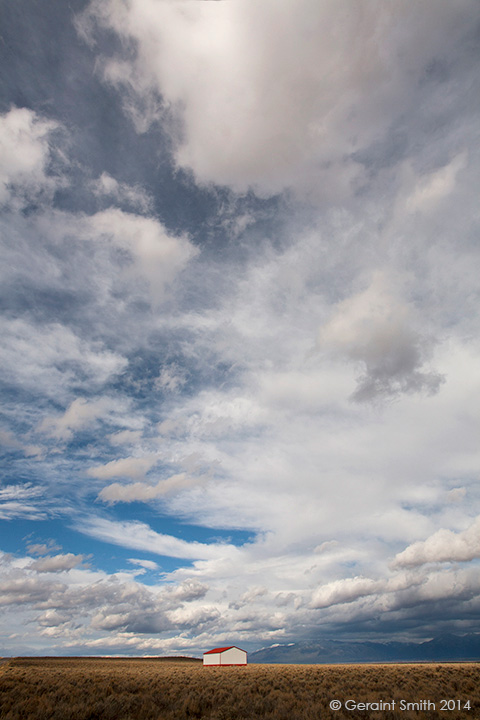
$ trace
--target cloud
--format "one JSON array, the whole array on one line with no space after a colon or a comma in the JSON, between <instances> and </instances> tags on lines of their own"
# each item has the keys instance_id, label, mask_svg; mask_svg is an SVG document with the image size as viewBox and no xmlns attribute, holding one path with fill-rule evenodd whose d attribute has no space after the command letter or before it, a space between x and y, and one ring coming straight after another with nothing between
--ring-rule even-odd
<instances>
[{"instance_id":1,"label":"cloud","mask_svg":"<svg viewBox=\"0 0 480 720\"><path fill-rule=\"evenodd\" d=\"M120 630L124 632L135 633L161 633L172 628L172 623L167 617L157 610L152 613L146 613L143 608L140 612L131 611L115 613L101 611L97 613L92 617L91 624L93 628L108 631Z\"/></svg>"},{"instance_id":2,"label":"cloud","mask_svg":"<svg viewBox=\"0 0 480 720\"><path fill-rule=\"evenodd\" d=\"M348 2L304 0L224 2L155 2L151 0L121 4L94 0L77 23L85 38L95 36L94 23L116 32L132 52L133 62L117 56L105 61L104 79L123 90L125 106L143 132L151 121L160 119L170 128L176 164L191 169L199 182L225 184L242 193L253 186L258 193L272 194L291 188L335 201L346 197L365 182L360 154L387 140L390 132L400 125L407 134L404 117L417 116L419 101L429 89L425 79L434 60L450 63L460 42L469 35L476 4L467 0L454 6L443 1L436 5L433 23L430 5L408 5L397 1L380 8L372 1L353 7Z\"/></svg>"},{"instance_id":3,"label":"cloud","mask_svg":"<svg viewBox=\"0 0 480 720\"><path fill-rule=\"evenodd\" d=\"M122 400L114 398L103 397L97 400L88 401L86 398L76 398L69 406L62 416L55 418L52 417L44 418L38 427L38 431L60 440L68 440L72 438L75 432L87 428L94 426L96 421L100 419L113 421L118 420L121 414L125 412L128 405Z\"/></svg>"},{"instance_id":4,"label":"cloud","mask_svg":"<svg viewBox=\"0 0 480 720\"><path fill-rule=\"evenodd\" d=\"M477 518L470 527L463 531L456 533L450 530L442 528L434 533L424 541L415 542L395 557L391 567L410 567L419 566L427 563L446 562L466 562L480 557L480 518Z\"/></svg>"},{"instance_id":5,"label":"cloud","mask_svg":"<svg viewBox=\"0 0 480 720\"><path fill-rule=\"evenodd\" d=\"M448 502L453 503L459 503L463 501L465 497L467 492L465 487L459 487L453 488L449 491L448 490L447 496Z\"/></svg>"},{"instance_id":6,"label":"cloud","mask_svg":"<svg viewBox=\"0 0 480 720\"><path fill-rule=\"evenodd\" d=\"M26 108L12 107L8 112L0 116L0 206L13 202L20 206L31 198L43 191L51 192L56 184L55 179L46 172L50 153L49 136L59 126L56 122L42 118L33 111Z\"/></svg>"},{"instance_id":7,"label":"cloud","mask_svg":"<svg viewBox=\"0 0 480 720\"><path fill-rule=\"evenodd\" d=\"M0 504L0 519L5 520L19 519L40 520L45 520L48 516L45 510L38 506L25 502L13 501L5 501Z\"/></svg>"},{"instance_id":8,"label":"cloud","mask_svg":"<svg viewBox=\"0 0 480 720\"><path fill-rule=\"evenodd\" d=\"M0 489L0 519L9 520L16 518L24 518L33 520L38 519L45 519L46 515L46 511L43 505L45 489L29 483L24 484L6 485ZM34 505L31 501L36 501Z\"/></svg>"},{"instance_id":9,"label":"cloud","mask_svg":"<svg viewBox=\"0 0 480 720\"><path fill-rule=\"evenodd\" d=\"M338 547L338 542L333 540L331 541L326 541L314 548L314 552L319 554L331 551L332 550L337 547Z\"/></svg>"},{"instance_id":10,"label":"cloud","mask_svg":"<svg viewBox=\"0 0 480 720\"><path fill-rule=\"evenodd\" d=\"M464 529L477 513L480 352L478 328L478 80L477 5L469 0L419 4L365 2L353 8L343 0L233 0L221 3L146 0L92 3L79 22L96 44L79 46L45 4L31 2L24 20L42 32L42 47L50 46L52 26L71 41L57 65L37 69L58 82L31 90L31 78L9 75L31 107L46 107L53 120L28 112L2 123L14 149L5 155L7 207L2 223L0 365L5 391L4 422L10 477L25 478L26 486L11 480L2 497L3 518L57 519L58 536L65 548L73 525L106 571L74 566L67 547L56 560L43 558L44 573L30 567L39 557L0 557L10 611L5 623L33 642L37 651L175 652L231 642L231 634L252 645L333 633L337 636L433 636L442 628L473 627L479 608L477 563L458 568L418 558L472 555L476 539ZM139 499L182 526L181 538L159 533L135 519ZM104 516L92 518L89 504L95 495L109 505ZM68 157L60 168L55 145L68 131ZM48 452L34 454L33 435L40 427ZM156 574L157 563L126 556L171 557ZM85 102L69 103L72 76ZM140 138L121 112L119 99L134 119ZM401 547L406 555L397 568L387 565ZM435 542L441 553L426 546L441 528L449 528Z\"/></svg>"},{"instance_id":11,"label":"cloud","mask_svg":"<svg viewBox=\"0 0 480 720\"><path fill-rule=\"evenodd\" d=\"M55 572L60 572L69 570L77 566L82 563L84 559L84 555L76 555L71 553L52 556L44 557L31 563L30 569L40 573Z\"/></svg>"},{"instance_id":12,"label":"cloud","mask_svg":"<svg viewBox=\"0 0 480 720\"><path fill-rule=\"evenodd\" d=\"M26 457L30 457L41 456L44 449L37 445L25 444L8 431L0 431L0 444L13 449L17 449L22 451Z\"/></svg>"},{"instance_id":13,"label":"cloud","mask_svg":"<svg viewBox=\"0 0 480 720\"><path fill-rule=\"evenodd\" d=\"M185 373L177 366L175 364L163 367L158 377L155 381L155 388L168 392L175 392L184 386L186 382Z\"/></svg>"},{"instance_id":14,"label":"cloud","mask_svg":"<svg viewBox=\"0 0 480 720\"><path fill-rule=\"evenodd\" d=\"M355 577L332 582L315 590L311 602L311 607L318 609L329 607L334 605L353 602L359 598L379 593L383 588L385 584L381 581L375 581L371 579L362 577Z\"/></svg>"},{"instance_id":15,"label":"cloud","mask_svg":"<svg viewBox=\"0 0 480 720\"><path fill-rule=\"evenodd\" d=\"M0 605L6 606L11 604L18 605L35 603L47 601L56 592L62 592L63 586L59 583L27 576L22 573L12 573L4 577L0 589Z\"/></svg>"},{"instance_id":16,"label":"cloud","mask_svg":"<svg viewBox=\"0 0 480 720\"><path fill-rule=\"evenodd\" d=\"M137 270L148 281L153 302L157 304L164 299L166 289L174 282L175 278L186 266L188 262L198 255L199 251L185 235L176 236L169 234L163 225L156 219L124 212L116 207L97 213L88 219L87 226L94 234L112 238L115 244L131 253Z\"/></svg>"},{"instance_id":17,"label":"cloud","mask_svg":"<svg viewBox=\"0 0 480 720\"><path fill-rule=\"evenodd\" d=\"M404 393L424 392L428 394L436 393L444 379L442 375L423 367L430 356L431 344L427 337L423 337L412 328L408 306L397 299L388 287L387 279L383 274L377 273L368 289L340 302L328 323L321 328L318 340L319 349L332 350L364 367L364 371L357 381L357 388L352 397L355 401L362 402L389 397Z\"/></svg>"},{"instance_id":18,"label":"cloud","mask_svg":"<svg viewBox=\"0 0 480 720\"><path fill-rule=\"evenodd\" d=\"M45 555L53 551L62 549L61 547L51 540L46 543L36 543L27 545L27 550L30 554L37 555Z\"/></svg>"},{"instance_id":19,"label":"cloud","mask_svg":"<svg viewBox=\"0 0 480 720\"><path fill-rule=\"evenodd\" d=\"M168 597L177 602L183 602L197 600L204 598L209 588L205 585L195 580L187 580L172 588L168 588Z\"/></svg>"},{"instance_id":20,"label":"cloud","mask_svg":"<svg viewBox=\"0 0 480 720\"><path fill-rule=\"evenodd\" d=\"M13 485L8 485L0 489L0 498L4 500L7 499L22 499L36 497L42 494L42 490L38 487L36 487L29 483Z\"/></svg>"},{"instance_id":21,"label":"cloud","mask_svg":"<svg viewBox=\"0 0 480 720\"><path fill-rule=\"evenodd\" d=\"M3 339L0 355L4 380L14 386L36 392L41 388L42 394L57 398L60 391L65 391L75 379L79 386L97 387L125 369L127 362L125 358L106 349L101 342L89 341L78 336L69 328L59 323L36 324L24 319L12 319L5 317L0 322L0 330Z\"/></svg>"},{"instance_id":22,"label":"cloud","mask_svg":"<svg viewBox=\"0 0 480 720\"><path fill-rule=\"evenodd\" d=\"M129 457L111 461L103 465L93 467L88 470L88 475L100 479L107 479L115 477L131 477L135 478L142 477L158 462L159 457L154 455L146 457Z\"/></svg>"},{"instance_id":23,"label":"cloud","mask_svg":"<svg viewBox=\"0 0 480 720\"><path fill-rule=\"evenodd\" d=\"M455 156L451 162L437 170L421 178L417 183L412 193L406 198L405 207L408 212L428 212L434 210L440 202L451 193L455 186L457 174L466 166L466 153L463 152Z\"/></svg>"},{"instance_id":24,"label":"cloud","mask_svg":"<svg viewBox=\"0 0 480 720\"><path fill-rule=\"evenodd\" d=\"M116 521L100 518L88 518L77 524L76 529L81 532L106 542L130 548L166 556L192 560L225 557L230 558L234 557L238 551L231 545L219 543L206 544L197 542L190 542L171 536L155 532L146 524L139 521Z\"/></svg>"},{"instance_id":25,"label":"cloud","mask_svg":"<svg viewBox=\"0 0 480 720\"><path fill-rule=\"evenodd\" d=\"M135 565L137 565L144 569L154 571L159 569L159 565L155 562L150 560L146 560L134 558L129 558L127 561Z\"/></svg>"},{"instance_id":26,"label":"cloud","mask_svg":"<svg viewBox=\"0 0 480 720\"><path fill-rule=\"evenodd\" d=\"M98 179L91 183L93 194L101 198L106 197L118 205L124 205L143 214L148 214L152 209L152 198L143 190L137 186L130 186L125 183L121 183L104 171Z\"/></svg>"},{"instance_id":27,"label":"cloud","mask_svg":"<svg viewBox=\"0 0 480 720\"><path fill-rule=\"evenodd\" d=\"M109 442L113 445L121 445L125 444L129 445L131 444L136 445L140 440L143 433L139 430L124 430L108 435Z\"/></svg>"},{"instance_id":28,"label":"cloud","mask_svg":"<svg viewBox=\"0 0 480 720\"><path fill-rule=\"evenodd\" d=\"M0 588L0 602L6 614L10 613L15 627L20 613L22 622L37 628L38 638L56 637L63 646L84 640L88 642L98 637L98 629L113 635L105 641L115 643L117 632L130 634L124 640L135 646L142 640L133 634L152 634L191 630L199 622L205 623L210 618L218 616L218 611L199 606L209 588L193 579L162 586L143 586L124 573L111 574L76 566L82 558L71 554L60 555L24 563L29 558L18 558L0 554L2 581ZM135 563L154 569L158 568L154 562L134 559Z\"/></svg>"},{"instance_id":29,"label":"cloud","mask_svg":"<svg viewBox=\"0 0 480 720\"><path fill-rule=\"evenodd\" d=\"M180 473L159 481L154 485L147 483L141 482L125 485L118 483L114 483L103 488L98 495L99 499L110 504L114 504L120 502L131 502L140 501L147 502L150 500L191 487L201 481L200 480L185 473Z\"/></svg>"}]
</instances>

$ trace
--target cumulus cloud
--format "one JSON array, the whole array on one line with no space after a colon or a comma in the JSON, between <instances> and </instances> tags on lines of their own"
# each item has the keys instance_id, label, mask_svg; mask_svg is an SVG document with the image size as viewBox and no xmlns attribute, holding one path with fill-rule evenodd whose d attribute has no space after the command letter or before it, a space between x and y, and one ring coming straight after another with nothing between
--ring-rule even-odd
<instances>
[{"instance_id":1,"label":"cumulus cloud","mask_svg":"<svg viewBox=\"0 0 480 720\"><path fill-rule=\"evenodd\" d=\"M159 221L153 218L125 212L117 208L111 208L93 215L88 219L87 226L94 234L111 237L118 246L131 253L136 267L143 277L147 278L150 288L150 293L154 303L158 303L164 299L166 288L173 283L174 279L199 252L199 251L185 235L175 236L169 233Z\"/></svg>"},{"instance_id":2,"label":"cumulus cloud","mask_svg":"<svg viewBox=\"0 0 480 720\"><path fill-rule=\"evenodd\" d=\"M158 588L148 589L126 577L82 569L72 569L75 559L77 565L80 558L70 554L38 560L24 568L18 568L12 560L3 563L3 579L0 591L0 602L7 610L10 605L18 612L19 608L36 611L31 620L37 622L43 636L55 636L66 642L81 633L90 633L98 629L113 631L120 629L135 632L157 632L174 626L165 619L165 610L179 605L180 600L170 599L169 592L159 593ZM53 572L57 573L54 577L48 575ZM61 569L70 571L62 574Z\"/></svg>"},{"instance_id":3,"label":"cumulus cloud","mask_svg":"<svg viewBox=\"0 0 480 720\"><path fill-rule=\"evenodd\" d=\"M379 272L366 290L339 302L329 322L319 332L318 345L320 349L332 350L364 367L357 381L357 388L352 397L359 402L369 401L406 393L424 392L431 395L437 392L444 379L442 375L425 367L431 351L431 343L427 337L423 337L413 329L408 306L397 299L389 289L387 278Z\"/></svg>"},{"instance_id":4,"label":"cumulus cloud","mask_svg":"<svg viewBox=\"0 0 480 720\"><path fill-rule=\"evenodd\" d=\"M143 608L140 612L133 610L115 613L103 611L98 612L92 617L91 624L93 628L102 630L111 631L120 630L124 632L135 633L160 633L173 628L172 623L164 614L157 610L148 614Z\"/></svg>"},{"instance_id":5,"label":"cumulus cloud","mask_svg":"<svg viewBox=\"0 0 480 720\"><path fill-rule=\"evenodd\" d=\"M421 93L420 82L437 56L449 59L455 52L456 43L469 32L474 4L467 0L453 5L443 1L436 5L435 20L432 24L429 7L394 2L380 8L376 2L366 2L352 8L351 3L326 0L247 2L201 3L142 1L122 4L94 0L78 24L85 37L94 35L93 21L114 31L135 49L134 63L115 57L105 62L104 78L124 90L126 105L137 120L150 115L150 120L171 117L176 163L192 169L199 181L230 185L241 192L253 186L258 192L275 193L290 187L338 200L363 183L363 168L358 160L359 152L382 140L409 112L414 113Z\"/></svg>"},{"instance_id":6,"label":"cumulus cloud","mask_svg":"<svg viewBox=\"0 0 480 720\"><path fill-rule=\"evenodd\" d=\"M20 205L43 191L52 191L56 183L53 177L48 176L46 171L49 157L49 137L52 131L59 126L56 122L42 118L33 111L26 108L12 107L8 112L0 116L0 205L11 203L14 199L16 205Z\"/></svg>"},{"instance_id":7,"label":"cumulus cloud","mask_svg":"<svg viewBox=\"0 0 480 720\"><path fill-rule=\"evenodd\" d=\"M376 594L384 588L384 581L375 581L371 579L363 577L355 577L334 581L315 590L311 602L311 607L316 608L324 608L339 604L353 602L359 598L371 595Z\"/></svg>"},{"instance_id":8,"label":"cumulus cloud","mask_svg":"<svg viewBox=\"0 0 480 720\"><path fill-rule=\"evenodd\" d=\"M173 599L175 601L189 601L201 599L205 596L209 587L195 580L187 580L172 588L168 588L168 597Z\"/></svg>"},{"instance_id":9,"label":"cumulus cloud","mask_svg":"<svg viewBox=\"0 0 480 720\"><path fill-rule=\"evenodd\" d=\"M466 530L456 533L450 530L442 528L423 541L415 542L395 557L391 567L408 567L419 566L427 563L446 562L465 562L480 557L480 518L478 518Z\"/></svg>"},{"instance_id":10,"label":"cumulus cloud","mask_svg":"<svg viewBox=\"0 0 480 720\"><path fill-rule=\"evenodd\" d=\"M60 572L69 570L77 566L82 563L84 559L84 555L76 555L72 553L66 553L53 556L42 557L42 558L34 561L29 567L33 570L40 573L55 572Z\"/></svg>"},{"instance_id":11,"label":"cumulus cloud","mask_svg":"<svg viewBox=\"0 0 480 720\"><path fill-rule=\"evenodd\" d=\"M35 603L48 601L51 596L56 592L60 592L64 589L61 583L44 580L31 577L20 572L13 572L4 577L0 589L0 605L6 606L11 604L18 605Z\"/></svg>"},{"instance_id":12,"label":"cumulus cloud","mask_svg":"<svg viewBox=\"0 0 480 720\"><path fill-rule=\"evenodd\" d=\"M114 483L103 488L98 495L99 499L110 504L121 502L147 501L191 487L201 481L200 480L185 473L179 473L168 478L160 480L155 484L140 482L124 485L118 483Z\"/></svg>"}]
</instances>

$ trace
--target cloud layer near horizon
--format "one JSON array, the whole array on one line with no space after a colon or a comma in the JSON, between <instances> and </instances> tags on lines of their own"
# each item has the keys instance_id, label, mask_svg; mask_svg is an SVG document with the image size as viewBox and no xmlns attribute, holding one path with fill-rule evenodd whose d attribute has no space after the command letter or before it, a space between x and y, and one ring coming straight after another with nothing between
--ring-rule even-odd
<instances>
[{"instance_id":1,"label":"cloud layer near horizon","mask_svg":"<svg viewBox=\"0 0 480 720\"><path fill-rule=\"evenodd\" d=\"M478 605L478 516L480 348L478 337L478 108L479 56L475 38L478 5L470 1L412 3L280 1L174 2L168 0L92 2L64 21L76 36L71 50L92 64L77 66L119 123L112 129L97 119L98 96L90 100L91 127L85 132L75 108L68 124L54 106L17 107L12 100L0 116L2 266L2 386L5 398L1 430L8 470L0 490L0 517L11 524L29 522L11 555L3 555L2 601L17 618L4 647L79 652L198 652L207 645L236 640L249 647L334 633L346 638L429 637L444 630L469 630ZM85 151L93 133L104 139L101 159ZM81 623L74 621L74 598L83 612Z\"/></svg>"}]
</instances>

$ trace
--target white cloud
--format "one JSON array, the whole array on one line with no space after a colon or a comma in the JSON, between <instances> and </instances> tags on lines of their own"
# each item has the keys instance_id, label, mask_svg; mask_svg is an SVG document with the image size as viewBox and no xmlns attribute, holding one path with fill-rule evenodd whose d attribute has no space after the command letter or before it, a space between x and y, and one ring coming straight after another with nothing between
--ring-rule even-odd
<instances>
[{"instance_id":1,"label":"white cloud","mask_svg":"<svg viewBox=\"0 0 480 720\"><path fill-rule=\"evenodd\" d=\"M32 486L33 485L29 483L21 485L8 485L0 489L0 498L4 500L16 499L21 500L27 498L36 497L42 494L41 488Z\"/></svg>"},{"instance_id":2,"label":"white cloud","mask_svg":"<svg viewBox=\"0 0 480 720\"><path fill-rule=\"evenodd\" d=\"M134 558L129 558L128 561L133 564L139 566L144 569L154 571L159 569L159 565L154 561Z\"/></svg>"},{"instance_id":3,"label":"white cloud","mask_svg":"<svg viewBox=\"0 0 480 720\"><path fill-rule=\"evenodd\" d=\"M142 436L142 431L138 430L124 430L108 435L109 442L113 445L121 445L125 444L128 445L132 444L133 445L137 444L140 440Z\"/></svg>"},{"instance_id":4,"label":"white cloud","mask_svg":"<svg viewBox=\"0 0 480 720\"><path fill-rule=\"evenodd\" d=\"M194 580L185 580L175 587L167 589L169 599L170 598L176 602L182 602L202 599L206 594L208 590L208 587Z\"/></svg>"},{"instance_id":5,"label":"white cloud","mask_svg":"<svg viewBox=\"0 0 480 720\"><path fill-rule=\"evenodd\" d=\"M69 406L63 415L59 417L50 417L44 418L38 427L38 431L45 433L55 438L68 441L77 431L94 426L97 420L118 421L128 408L128 404L121 399L105 397L99 399L89 401L84 398L76 398Z\"/></svg>"},{"instance_id":6,"label":"white cloud","mask_svg":"<svg viewBox=\"0 0 480 720\"><path fill-rule=\"evenodd\" d=\"M36 543L27 545L27 549L30 554L37 555L46 555L51 552L62 549L53 541L51 540L46 543Z\"/></svg>"},{"instance_id":7,"label":"white cloud","mask_svg":"<svg viewBox=\"0 0 480 720\"><path fill-rule=\"evenodd\" d=\"M77 524L77 530L83 533L104 541L134 549L146 551L160 555L193 560L224 557L231 559L236 556L237 551L235 547L231 545L218 543L207 544L196 542L190 542L171 536L155 532L147 524L137 521L115 521L99 518L88 518Z\"/></svg>"},{"instance_id":8,"label":"white cloud","mask_svg":"<svg viewBox=\"0 0 480 720\"><path fill-rule=\"evenodd\" d=\"M155 381L155 387L158 389L169 392L174 392L181 388L186 383L185 375L179 367L174 364L172 365L163 367L158 377Z\"/></svg>"},{"instance_id":9,"label":"white cloud","mask_svg":"<svg viewBox=\"0 0 480 720\"><path fill-rule=\"evenodd\" d=\"M121 642L132 651L172 648L177 652L182 648L194 653L211 644L228 642L232 634L254 646L283 638L308 639L312 622L320 629L324 623L367 623L381 612L384 623L409 623L411 618L421 618L428 604L433 602L444 618L451 617L451 602L455 600L456 612L471 613L480 585L479 572L442 570L393 573L388 579L375 580L365 576L314 585L309 581L300 592L272 592L272 578L285 584L284 565L250 554L249 564L243 565L248 556L238 548L236 558L231 557L230 574L218 573L218 557L195 562L193 566L169 575L167 585L142 586L126 573L109 574L86 569L68 569L70 555L59 556L58 567L42 567L42 563L56 560L47 558L25 564L6 555L0 556L3 578L0 601L13 629L28 620L30 633L45 637L44 629L50 628L46 636L57 637L64 648L79 643L98 648L98 630L103 631L102 641L108 648L120 647ZM155 563L134 558L132 563L155 570ZM265 585L255 582L253 571L264 581ZM211 583L205 580L212 570L215 574ZM292 570L299 558L291 558ZM250 577L246 586L239 578ZM296 579L303 578L301 566Z\"/></svg>"},{"instance_id":10,"label":"white cloud","mask_svg":"<svg viewBox=\"0 0 480 720\"><path fill-rule=\"evenodd\" d=\"M40 507L27 502L22 502L13 500L0 503L0 519L5 520L12 520L16 518L20 519L20 518L32 520L45 520L47 517L47 513Z\"/></svg>"},{"instance_id":11,"label":"white cloud","mask_svg":"<svg viewBox=\"0 0 480 720\"><path fill-rule=\"evenodd\" d=\"M98 179L91 182L93 193L99 197L105 197L119 205L125 204L129 207L142 213L148 213L152 208L152 198L146 194L146 192L139 187L135 186L132 187L125 183L121 183L104 171Z\"/></svg>"},{"instance_id":12,"label":"white cloud","mask_svg":"<svg viewBox=\"0 0 480 720\"><path fill-rule=\"evenodd\" d=\"M26 444L13 435L11 432L0 430L0 444L6 447L21 450L26 457L30 457L41 456L44 449L37 445Z\"/></svg>"},{"instance_id":13,"label":"white cloud","mask_svg":"<svg viewBox=\"0 0 480 720\"><path fill-rule=\"evenodd\" d=\"M375 581L369 578L361 577L353 577L332 582L315 590L311 602L311 607L316 608L325 608L333 605L353 602L359 598L379 593L384 588L384 581Z\"/></svg>"},{"instance_id":14,"label":"white cloud","mask_svg":"<svg viewBox=\"0 0 480 720\"><path fill-rule=\"evenodd\" d=\"M84 385L97 387L126 368L127 362L124 358L104 348L102 343L82 339L69 328L58 323L35 324L23 319L12 319L4 317L0 322L0 331L3 339L0 351L0 360L4 380L15 386L36 391L40 386L45 395L58 398L60 392L64 392L74 379L80 386Z\"/></svg>"},{"instance_id":15,"label":"white cloud","mask_svg":"<svg viewBox=\"0 0 480 720\"><path fill-rule=\"evenodd\" d=\"M451 489L447 494L447 498L450 503L459 503L463 501L467 493L467 492L465 487L457 487Z\"/></svg>"},{"instance_id":16,"label":"white cloud","mask_svg":"<svg viewBox=\"0 0 480 720\"><path fill-rule=\"evenodd\" d=\"M466 153L461 153L455 157L450 163L420 179L417 183L412 193L407 198L405 204L407 212L412 212L419 211L428 212L434 210L440 202L451 193L455 186L456 178L457 174L465 167L466 161Z\"/></svg>"},{"instance_id":17,"label":"white cloud","mask_svg":"<svg viewBox=\"0 0 480 720\"><path fill-rule=\"evenodd\" d=\"M145 457L129 457L111 461L103 465L93 467L88 470L88 475L100 479L107 479L115 477L125 477L136 478L143 477L158 461L158 456L154 455Z\"/></svg>"},{"instance_id":18,"label":"white cloud","mask_svg":"<svg viewBox=\"0 0 480 720\"><path fill-rule=\"evenodd\" d=\"M90 5L95 15L121 35L129 58L106 60L105 77L118 86L141 132L155 119L163 123L142 139L143 147L170 132L174 160L206 185L197 196L189 174L180 173L182 199L206 197L206 217L188 236L172 230L179 207L166 208L160 182L151 198L142 187L152 167L128 168L139 183L129 186L97 168L81 188L97 206L120 205L90 216L79 212L30 208L3 225L5 302L10 309L2 326L1 372L25 405L5 405L18 427L39 427L56 440L69 440L78 430L96 428L96 443L87 447L58 443L34 473L50 485L49 502L80 508L91 487L109 504L142 500L210 534L248 530L254 537L239 548L223 542L197 543L158 533L140 522L114 522L117 507L109 507L110 519L86 519L82 531L101 541L190 562L161 578L168 586L142 586L131 578L157 563L131 558L134 569L111 575L73 566L68 554L40 561L47 570L40 576L24 557L13 560L5 596L15 609L34 607L40 629L66 643L140 651L227 642L231 631L253 643L335 627L419 627L427 613L439 613L433 623L472 623L479 583L475 562L459 570L430 563L465 561L477 555L476 526L466 531L466 514L478 514L480 351L478 341L478 114L474 80L480 76L469 32L474 26L471 0L418 4L365 2L356 7L332 0L195 2L142 0L120 3L107 0ZM7 149L9 184L2 186L13 210L40 191L50 198L48 122L28 112L8 119L18 158ZM44 498L12 485L4 494L3 517L44 518ZM211 189L210 182L224 183L242 192L252 185L260 195L293 189L283 204ZM27 433L3 435L10 448L35 455ZM172 477L159 481L155 463L171 468ZM81 468L96 482L76 483ZM11 453L27 472L34 462ZM398 568L386 565L400 547ZM151 201L165 219L153 218ZM107 462L124 445L120 458ZM207 214L224 203L216 217Z\"/></svg>"},{"instance_id":19,"label":"white cloud","mask_svg":"<svg viewBox=\"0 0 480 720\"><path fill-rule=\"evenodd\" d=\"M407 114L414 112L421 96L420 84L436 57L449 57L468 28L476 6L471 2L436 2L433 22L430 5L408 6L398 0L380 8L373 1L354 6L342 0L282 0L215 2L157 2L150 0L124 4L94 0L78 24L85 36L93 35L92 19L134 44L137 58L132 64L114 57L105 63L105 80L125 89L127 107L138 121L143 111L143 131L149 120L175 117L172 133L177 164L192 169L199 182L216 182L244 192L251 185L259 192L274 193L290 187L336 200L349 195L365 179L355 154L386 138L389 130Z\"/></svg>"},{"instance_id":20,"label":"white cloud","mask_svg":"<svg viewBox=\"0 0 480 720\"><path fill-rule=\"evenodd\" d=\"M424 541L415 542L396 556L392 564L393 567L411 567L433 562L466 562L480 557L480 518L477 518L470 527L463 531L456 533L450 530L442 528L434 533Z\"/></svg>"},{"instance_id":21,"label":"white cloud","mask_svg":"<svg viewBox=\"0 0 480 720\"><path fill-rule=\"evenodd\" d=\"M40 573L57 572L68 571L82 563L84 559L84 555L76 555L72 553L66 553L53 556L42 557L42 558L34 561L29 567L30 569Z\"/></svg>"},{"instance_id":22,"label":"white cloud","mask_svg":"<svg viewBox=\"0 0 480 720\"><path fill-rule=\"evenodd\" d=\"M408 306L396 299L394 293L389 289L387 279L383 274L377 273L367 290L354 295L339 303L328 323L320 329L318 341L318 349L336 352L363 366L363 373L358 379L358 385L353 397L357 401L373 400L407 392L425 392L429 394L437 392L443 380L440 374L424 367L429 357L431 342L413 329Z\"/></svg>"},{"instance_id":23,"label":"white cloud","mask_svg":"<svg viewBox=\"0 0 480 720\"><path fill-rule=\"evenodd\" d=\"M11 520L15 518L25 518L33 520L38 519L45 519L46 513L43 504L45 489L26 482L25 484L7 485L0 489L0 519L7 520Z\"/></svg>"},{"instance_id":24,"label":"white cloud","mask_svg":"<svg viewBox=\"0 0 480 720\"><path fill-rule=\"evenodd\" d=\"M49 156L49 134L58 127L57 123L40 117L33 111L26 108L20 108L12 107L10 111L0 116L0 205L14 201L17 205L40 192L52 190L55 186L55 180L46 174L46 168Z\"/></svg>"},{"instance_id":25,"label":"white cloud","mask_svg":"<svg viewBox=\"0 0 480 720\"><path fill-rule=\"evenodd\" d=\"M19 605L47 601L54 592L62 589L61 583L55 583L49 580L38 579L35 577L31 577L21 572L14 571L7 574L2 583L0 590L0 605Z\"/></svg>"},{"instance_id":26,"label":"white cloud","mask_svg":"<svg viewBox=\"0 0 480 720\"><path fill-rule=\"evenodd\" d=\"M91 216L86 223L92 233L112 238L116 244L131 253L138 271L148 281L153 302L157 304L164 299L166 289L174 282L175 278L199 252L199 251L184 234L176 236L169 234L162 224L153 218L127 213L114 207Z\"/></svg>"},{"instance_id":27,"label":"white cloud","mask_svg":"<svg viewBox=\"0 0 480 720\"><path fill-rule=\"evenodd\" d=\"M140 482L124 485L117 482L103 488L98 495L99 499L110 504L121 502L129 502L140 501L147 502L156 498L162 497L168 494L177 492L190 487L200 482L198 478L189 476L185 473L180 473L159 481L155 484Z\"/></svg>"}]
</instances>

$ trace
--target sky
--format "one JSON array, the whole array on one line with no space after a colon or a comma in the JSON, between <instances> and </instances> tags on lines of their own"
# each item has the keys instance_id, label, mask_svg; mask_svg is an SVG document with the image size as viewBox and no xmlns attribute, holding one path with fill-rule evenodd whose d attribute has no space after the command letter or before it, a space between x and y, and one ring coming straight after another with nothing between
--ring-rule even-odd
<instances>
[{"instance_id":1,"label":"sky","mask_svg":"<svg viewBox=\"0 0 480 720\"><path fill-rule=\"evenodd\" d=\"M0 138L1 332L0 655L44 654L197 655L213 647L234 644L250 651L275 644L323 639L422 641L446 632L465 633L476 631L480 609L480 335L479 331L480 7L477 0L123 0L0 1Z\"/></svg>"}]
</instances>

